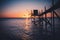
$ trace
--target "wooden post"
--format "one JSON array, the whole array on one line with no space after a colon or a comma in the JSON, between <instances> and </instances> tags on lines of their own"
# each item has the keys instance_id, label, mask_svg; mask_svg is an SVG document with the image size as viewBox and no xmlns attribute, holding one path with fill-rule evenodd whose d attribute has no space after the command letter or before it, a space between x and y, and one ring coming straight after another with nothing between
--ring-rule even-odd
<instances>
[{"instance_id":1,"label":"wooden post","mask_svg":"<svg viewBox=\"0 0 60 40\"><path fill-rule=\"evenodd\" d=\"M45 30L46 34L45 32L46 36L46 38L48 33L47 30L47 23L45 21ZM47 14L45 14L45 19L47 19ZM45 10L46 12L46 8L45 6Z\"/></svg>"},{"instance_id":2,"label":"wooden post","mask_svg":"<svg viewBox=\"0 0 60 40\"><path fill-rule=\"evenodd\" d=\"M53 40L55 40L55 30L54 19L54 9L52 12L52 21L53 27L52 25L53 33ZM54 6L54 0L52 0L52 6Z\"/></svg>"}]
</instances>

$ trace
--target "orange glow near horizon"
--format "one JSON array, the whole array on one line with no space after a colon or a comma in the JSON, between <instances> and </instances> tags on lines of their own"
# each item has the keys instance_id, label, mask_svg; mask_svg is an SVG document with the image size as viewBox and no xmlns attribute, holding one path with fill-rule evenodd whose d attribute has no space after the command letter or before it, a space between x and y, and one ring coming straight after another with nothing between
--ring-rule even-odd
<instances>
[{"instance_id":1,"label":"orange glow near horizon","mask_svg":"<svg viewBox=\"0 0 60 40\"><path fill-rule=\"evenodd\" d=\"M30 12L26 11L27 10L22 10L24 11L12 12L6 11L2 13L2 18L29 18L31 16Z\"/></svg>"},{"instance_id":2,"label":"orange glow near horizon","mask_svg":"<svg viewBox=\"0 0 60 40\"><path fill-rule=\"evenodd\" d=\"M31 17L31 13L26 11L25 12L21 12L13 13L8 13L2 14L2 17L0 18L30 18ZM47 17L51 17L51 13L49 13L48 12ZM42 16L45 17L45 15Z\"/></svg>"},{"instance_id":3,"label":"orange glow near horizon","mask_svg":"<svg viewBox=\"0 0 60 40\"><path fill-rule=\"evenodd\" d=\"M31 17L31 10L35 9L39 9L37 10L42 9L43 9L43 7L39 5L43 5L42 4L38 4L40 3L33 1L35 2L32 2L28 1L30 2L26 1L21 1L23 2L13 3L14 4L4 6L2 13L1 19L2 18L27 18Z\"/></svg>"},{"instance_id":4,"label":"orange glow near horizon","mask_svg":"<svg viewBox=\"0 0 60 40\"><path fill-rule=\"evenodd\" d=\"M0 18L30 18L31 16L31 10L35 10L34 9L41 11L39 10L43 10L44 12L44 6L47 5L43 3L38 1L20 1L22 2L13 3L9 5L8 4L4 6L4 7L1 14L2 16ZM50 17L50 14L49 14L46 16ZM49 5L49 4L48 3L48 5ZM48 10L48 7L47 8Z\"/></svg>"}]
</instances>

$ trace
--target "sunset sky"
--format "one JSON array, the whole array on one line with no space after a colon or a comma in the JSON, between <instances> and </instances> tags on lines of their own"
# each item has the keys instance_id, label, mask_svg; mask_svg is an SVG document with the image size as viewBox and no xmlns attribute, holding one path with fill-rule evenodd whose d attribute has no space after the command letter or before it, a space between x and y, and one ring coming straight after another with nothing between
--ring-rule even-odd
<instances>
[{"instance_id":1,"label":"sunset sky","mask_svg":"<svg viewBox=\"0 0 60 40\"><path fill-rule=\"evenodd\" d=\"M15 1L11 0L13 1L6 1L2 2L1 7L2 5L2 13L0 13L2 16L0 18L16 18L29 17L31 16L31 10L32 10L36 9L40 11L42 9L43 11L45 6L46 6L48 10L50 8L51 4L51 0L13 0Z\"/></svg>"}]
</instances>

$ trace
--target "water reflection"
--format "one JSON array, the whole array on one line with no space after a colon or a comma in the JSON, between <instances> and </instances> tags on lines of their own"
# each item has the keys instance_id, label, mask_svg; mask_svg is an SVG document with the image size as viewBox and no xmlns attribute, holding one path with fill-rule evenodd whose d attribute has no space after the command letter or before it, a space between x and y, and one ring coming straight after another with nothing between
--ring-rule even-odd
<instances>
[{"instance_id":1,"label":"water reflection","mask_svg":"<svg viewBox=\"0 0 60 40\"><path fill-rule=\"evenodd\" d=\"M4 20L0 21L2 24L1 26L2 26L3 29L2 30L3 30L3 33L4 35L6 34L6 35L9 35L9 37L12 37L13 40L15 36L17 40L21 38L22 40L27 40L30 39L31 32L32 30L31 30L31 20L30 19L7 19L7 20L4 19ZM9 38L8 40L10 40ZM6 36L7 37L7 36ZM5 38L5 37L4 38Z\"/></svg>"},{"instance_id":2,"label":"water reflection","mask_svg":"<svg viewBox=\"0 0 60 40\"><path fill-rule=\"evenodd\" d=\"M21 39L21 40L37 40L38 39L38 40L45 40L45 39L52 40L53 38L52 32L50 32L50 29L52 27L48 26L48 29L47 29L47 37L45 32L46 32L45 30L45 26L42 26L41 23L38 22L36 22L36 24L34 24L34 22L31 22L31 19L7 19L7 20L4 19L4 20L0 21L2 25L1 26L3 31L2 31L3 33L1 33L2 35L1 36L2 36L2 38L4 38L4 40L11 40L12 37L12 40L15 40L16 39L18 40L19 39L20 40ZM56 17L55 22L56 25L55 26L56 27L55 30L56 30L56 36L55 36L56 38L60 38L58 37L60 33L60 23L57 22L60 22L60 20L58 20ZM6 37L7 39L5 39ZM44 27L42 28L42 27ZM6 36L6 35L8 35ZM8 38L8 37L10 37ZM4 35L3 34L4 34ZM2 35L3 35L3 36Z\"/></svg>"},{"instance_id":3,"label":"water reflection","mask_svg":"<svg viewBox=\"0 0 60 40\"><path fill-rule=\"evenodd\" d=\"M22 36L22 39L25 40L30 40L31 39L30 34L31 36L31 30L32 32L31 27L31 20L27 19L25 19L25 25L24 30L25 30Z\"/></svg>"},{"instance_id":4,"label":"water reflection","mask_svg":"<svg viewBox=\"0 0 60 40\"><path fill-rule=\"evenodd\" d=\"M30 20L28 19L26 19L25 22L25 29L26 31L30 31L31 30L30 27L30 22L29 24Z\"/></svg>"}]
</instances>

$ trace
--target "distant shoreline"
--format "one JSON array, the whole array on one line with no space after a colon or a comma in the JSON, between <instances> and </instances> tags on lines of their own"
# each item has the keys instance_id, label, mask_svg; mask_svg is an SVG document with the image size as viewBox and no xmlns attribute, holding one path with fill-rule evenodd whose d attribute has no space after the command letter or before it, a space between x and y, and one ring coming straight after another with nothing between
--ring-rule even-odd
<instances>
[{"instance_id":1,"label":"distant shoreline","mask_svg":"<svg viewBox=\"0 0 60 40\"><path fill-rule=\"evenodd\" d=\"M27 19L25 18L0 18L1 19ZM48 18L52 18L53 17L46 17ZM55 17L53 18L58 18L59 17ZM44 16L43 18L45 18ZM30 19L29 17L28 19Z\"/></svg>"}]
</instances>

